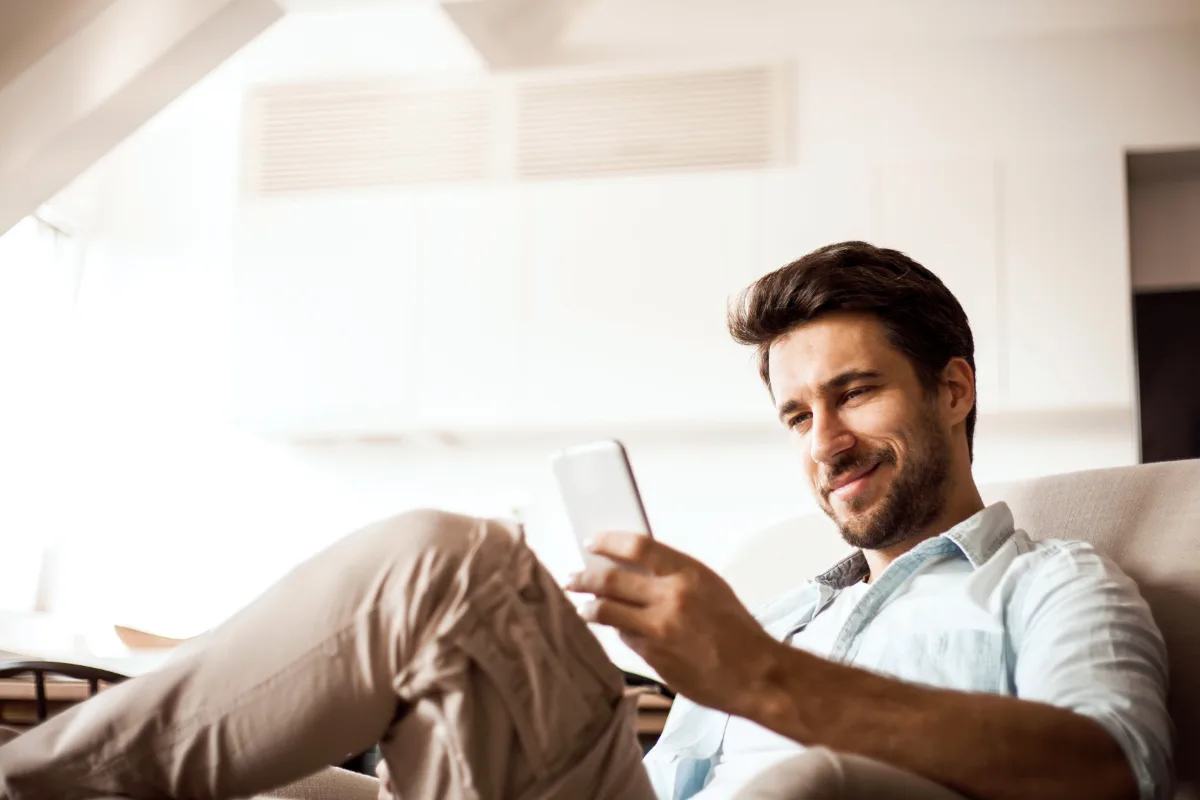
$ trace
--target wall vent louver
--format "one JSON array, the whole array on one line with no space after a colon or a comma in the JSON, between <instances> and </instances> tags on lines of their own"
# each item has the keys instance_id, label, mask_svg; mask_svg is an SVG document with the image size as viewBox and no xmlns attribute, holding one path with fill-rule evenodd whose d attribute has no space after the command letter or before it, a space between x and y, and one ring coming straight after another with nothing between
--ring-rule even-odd
<instances>
[{"instance_id":1,"label":"wall vent louver","mask_svg":"<svg viewBox=\"0 0 1200 800\"><path fill-rule=\"evenodd\" d=\"M551 178L666 170L768 166L781 160L784 140L780 115L782 94L775 71L764 66L736 69L681 73L605 77L570 81L546 81L519 86L517 99L518 141L517 170L521 178Z\"/></svg>"},{"instance_id":2,"label":"wall vent louver","mask_svg":"<svg viewBox=\"0 0 1200 800\"><path fill-rule=\"evenodd\" d=\"M489 177L492 106L486 87L424 88L397 81L364 83L259 87L247 98L248 153L246 175L252 193L265 196L314 191L484 180Z\"/></svg>"},{"instance_id":3,"label":"wall vent louver","mask_svg":"<svg viewBox=\"0 0 1200 800\"><path fill-rule=\"evenodd\" d=\"M791 138L790 71L781 64L720 69L595 75L492 76L470 84L446 85L394 79L337 83L258 86L248 94L246 108L245 184L250 195L269 197L317 191L471 181L538 180L665 171L763 167L785 163Z\"/></svg>"}]
</instances>

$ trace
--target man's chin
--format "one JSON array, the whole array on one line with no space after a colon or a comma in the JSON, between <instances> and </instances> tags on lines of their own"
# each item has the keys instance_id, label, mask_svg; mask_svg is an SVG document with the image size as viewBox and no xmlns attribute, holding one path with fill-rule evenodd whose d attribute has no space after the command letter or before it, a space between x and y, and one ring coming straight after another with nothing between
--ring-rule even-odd
<instances>
[{"instance_id":1,"label":"man's chin","mask_svg":"<svg viewBox=\"0 0 1200 800\"><path fill-rule=\"evenodd\" d=\"M868 525L874 516L882 499L874 497L856 497L849 500L830 499L826 501L825 508L826 513L839 527Z\"/></svg>"},{"instance_id":2,"label":"man's chin","mask_svg":"<svg viewBox=\"0 0 1200 800\"><path fill-rule=\"evenodd\" d=\"M830 515L838 527L841 537L852 547L871 550L883 547L891 543L889 539L894 535L896 531L884 530L880 524L878 513L871 513L878 509L868 508L861 511L852 511L844 512L840 515Z\"/></svg>"},{"instance_id":3,"label":"man's chin","mask_svg":"<svg viewBox=\"0 0 1200 800\"><path fill-rule=\"evenodd\" d=\"M824 513L835 523L842 538L851 546L862 549L874 549L877 541L887 534L878 530L878 521L881 499L856 498L850 501L842 501L826 495L820 504Z\"/></svg>"},{"instance_id":4,"label":"man's chin","mask_svg":"<svg viewBox=\"0 0 1200 800\"><path fill-rule=\"evenodd\" d=\"M852 547L865 550L873 550L878 549L886 543L878 532L869 528L865 530L848 528L843 526L839 528L841 536L846 543Z\"/></svg>"}]
</instances>

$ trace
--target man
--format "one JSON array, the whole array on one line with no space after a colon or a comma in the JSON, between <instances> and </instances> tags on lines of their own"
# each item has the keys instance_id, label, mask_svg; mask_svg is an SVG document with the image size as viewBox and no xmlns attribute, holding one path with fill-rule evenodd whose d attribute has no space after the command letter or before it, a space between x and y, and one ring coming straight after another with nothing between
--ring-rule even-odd
<instances>
[{"instance_id":1,"label":"man","mask_svg":"<svg viewBox=\"0 0 1200 800\"><path fill-rule=\"evenodd\" d=\"M642 767L619 677L574 610L512 529L499 523L424 511L385 521L347 538L304 565L164 669L115 688L0 747L0 798L241 797L285 783L381 741L388 781L398 797L681 798L774 797L795 763L818 753L842 769L887 776L892 797L1089 798L1168 797L1171 781L1164 644L1132 582L1085 544L1030 541L1001 503L985 509L970 474L975 397L972 336L961 306L935 276L899 252L850 241L815 251L752 285L730 315L734 337L758 348L762 373L820 504L859 552L753 617L718 576L696 560L645 537L618 532L599 537L591 549L639 570L593 567L572 579L568 588L594 595L583 616L614 627L681 694L661 739Z\"/></svg>"}]
</instances>

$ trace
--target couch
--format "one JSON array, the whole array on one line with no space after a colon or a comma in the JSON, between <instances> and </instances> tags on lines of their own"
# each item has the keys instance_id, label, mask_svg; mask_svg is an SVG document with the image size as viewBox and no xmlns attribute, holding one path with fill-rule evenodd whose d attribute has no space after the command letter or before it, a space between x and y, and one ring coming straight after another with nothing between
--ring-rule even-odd
<instances>
[{"instance_id":1,"label":"couch","mask_svg":"<svg viewBox=\"0 0 1200 800\"><path fill-rule=\"evenodd\" d=\"M1177 730L1175 753L1179 780L1177 800L1200 800L1200 459L1059 475L983 489L985 501L1008 501L1018 524L1036 538L1070 538L1090 541L1124 568L1138 582L1167 641L1171 674L1169 705ZM883 800L947 800L955 795L918 777L866 759L841 755L819 748L786 764L783 771L764 777L747 800L790 800L876 798ZM814 540L826 551L830 550L831 523L816 513L754 535L722 572L739 593L750 601L788 589L798 573L816 573L822 565L810 563ZM282 800L375 800L379 786L372 778L329 769L265 796Z\"/></svg>"},{"instance_id":2,"label":"couch","mask_svg":"<svg viewBox=\"0 0 1200 800\"><path fill-rule=\"evenodd\" d=\"M985 502L1007 501L1019 526L1035 537L1089 540L1137 580L1168 645L1171 680L1169 706L1176 728L1177 800L1200 800L1200 459L1059 475L982 488ZM879 800L943 800L954 795L917 777L865 759L843 756L819 749L786 765L786 771L769 776L753 789L755 800L783 800L875 798ZM791 587L800 564L802 573L817 573L823 566L811 562L813 548L825 555L838 551L831 524L823 515L815 514L774 527L751 538L721 572L746 600L766 599ZM311 794L293 790L277 796L300 800L371 800L368 795L355 793L346 780L347 792L338 794L339 779L325 772Z\"/></svg>"}]
</instances>

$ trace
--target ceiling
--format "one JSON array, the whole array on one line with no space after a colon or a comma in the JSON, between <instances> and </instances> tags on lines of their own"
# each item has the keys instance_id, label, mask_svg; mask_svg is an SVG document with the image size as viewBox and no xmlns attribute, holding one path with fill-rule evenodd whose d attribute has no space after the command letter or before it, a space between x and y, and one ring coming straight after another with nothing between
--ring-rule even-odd
<instances>
[{"instance_id":1,"label":"ceiling","mask_svg":"<svg viewBox=\"0 0 1200 800\"><path fill-rule=\"evenodd\" d=\"M280 4L289 11L300 12L335 12L352 10L373 9L419 5L436 5L436 0L280 0Z\"/></svg>"},{"instance_id":2,"label":"ceiling","mask_svg":"<svg viewBox=\"0 0 1200 800\"><path fill-rule=\"evenodd\" d=\"M596 0L280 0L289 10L299 12L383 12L416 7L441 8L493 68L654 59L796 52L797 46L922 40L963 41L992 38L1082 34L1152 27L1200 24L1200 0L902 0ZM541 39L531 40L528 31L548 31Z\"/></svg>"},{"instance_id":3,"label":"ceiling","mask_svg":"<svg viewBox=\"0 0 1200 800\"><path fill-rule=\"evenodd\" d=\"M902 0L600 0L278 0L289 11L304 14L332 14L347 18L363 13L375 20L391 11L445 13L493 67L727 54L794 52L798 44L926 39L964 39L1092 33L1146 27L1200 24L1200 0ZM94 19L114 0L0 0L0 86L4 86L19 69ZM529 30L543 30L540 40L530 41Z\"/></svg>"},{"instance_id":4,"label":"ceiling","mask_svg":"<svg viewBox=\"0 0 1200 800\"><path fill-rule=\"evenodd\" d=\"M68 37L88 24L102 11L112 4L113 0L0 0L0 87L5 86L33 61L48 52Z\"/></svg>"},{"instance_id":5,"label":"ceiling","mask_svg":"<svg viewBox=\"0 0 1200 800\"><path fill-rule=\"evenodd\" d=\"M978 36L1029 35L1095 31L1161 25L1200 20L1200 3L1195 0L1006 0L994 3L983 0L752 0L598 0L578 22L581 27L623 26L655 31L668 19L675 26L677 35L691 37L704 30L711 36L732 36L744 30L764 31L783 23L786 35L803 38L850 35L899 37L908 36ZM724 27L731 21L737 21L735 28Z\"/></svg>"},{"instance_id":6,"label":"ceiling","mask_svg":"<svg viewBox=\"0 0 1200 800\"><path fill-rule=\"evenodd\" d=\"M1200 23L1200 0L1005 0L999 3L982 0L708 0L597 0L576 19L560 44L563 52L615 57L618 53L652 55L720 53L752 45L761 52L795 51L798 45L934 40L962 41L971 39L1079 34Z\"/></svg>"},{"instance_id":7,"label":"ceiling","mask_svg":"<svg viewBox=\"0 0 1200 800\"><path fill-rule=\"evenodd\" d=\"M109 150L278 19L284 12L270 0L0 0L0 187L0 233L53 196Z\"/></svg>"}]
</instances>

